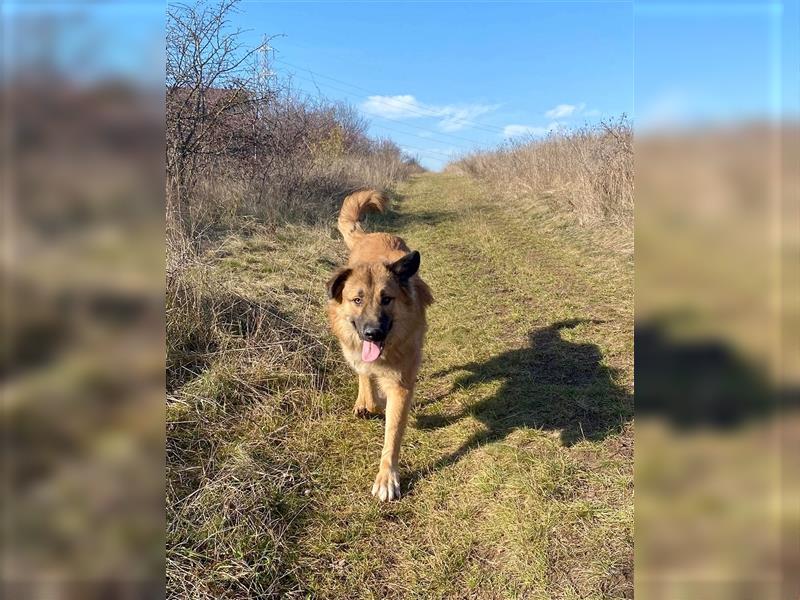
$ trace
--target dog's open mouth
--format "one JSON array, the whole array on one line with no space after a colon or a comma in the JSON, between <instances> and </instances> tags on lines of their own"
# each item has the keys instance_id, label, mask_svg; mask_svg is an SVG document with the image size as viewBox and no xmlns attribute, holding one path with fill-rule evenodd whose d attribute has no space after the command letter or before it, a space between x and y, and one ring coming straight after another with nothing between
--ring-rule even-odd
<instances>
[{"instance_id":1,"label":"dog's open mouth","mask_svg":"<svg viewBox=\"0 0 800 600\"><path fill-rule=\"evenodd\" d=\"M382 342L374 342L366 340L362 340L362 360L365 362L373 362L378 359L383 349L384 343Z\"/></svg>"}]
</instances>

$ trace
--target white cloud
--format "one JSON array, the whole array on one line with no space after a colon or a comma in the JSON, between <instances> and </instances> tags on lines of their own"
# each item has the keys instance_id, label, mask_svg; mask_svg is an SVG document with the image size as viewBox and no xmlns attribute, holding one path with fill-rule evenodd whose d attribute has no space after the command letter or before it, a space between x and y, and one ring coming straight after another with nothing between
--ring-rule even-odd
<instances>
[{"instance_id":1,"label":"white cloud","mask_svg":"<svg viewBox=\"0 0 800 600\"><path fill-rule=\"evenodd\" d=\"M503 130L503 137L510 138L524 136L530 136L539 137L560 129L562 124L554 121L545 127L525 125L513 124L505 126Z\"/></svg>"},{"instance_id":2,"label":"white cloud","mask_svg":"<svg viewBox=\"0 0 800 600\"><path fill-rule=\"evenodd\" d=\"M474 104L476 105L456 106L445 106L440 108L443 119L437 124L441 130L447 132L457 131L471 125L469 122L478 117L496 109L498 105L488 105Z\"/></svg>"},{"instance_id":3,"label":"white cloud","mask_svg":"<svg viewBox=\"0 0 800 600\"><path fill-rule=\"evenodd\" d=\"M364 112L375 116L399 119L410 118L417 118L427 116L434 116L427 107L418 102L413 95L396 95L394 96L369 96L367 100L362 103L361 107Z\"/></svg>"},{"instance_id":4,"label":"white cloud","mask_svg":"<svg viewBox=\"0 0 800 600\"><path fill-rule=\"evenodd\" d=\"M440 119L437 125L440 130L447 132L457 131L470 126L473 119L496 109L497 105L476 104L458 105L433 105L421 103L412 95L396 95L394 96L370 96L361 105L361 109L368 115L393 119L435 118Z\"/></svg>"},{"instance_id":5,"label":"white cloud","mask_svg":"<svg viewBox=\"0 0 800 600\"><path fill-rule=\"evenodd\" d=\"M577 105L569 104L560 104L553 108L545 112L545 116L549 118L554 119L569 117L575 114L581 113L586 107L585 102Z\"/></svg>"}]
</instances>

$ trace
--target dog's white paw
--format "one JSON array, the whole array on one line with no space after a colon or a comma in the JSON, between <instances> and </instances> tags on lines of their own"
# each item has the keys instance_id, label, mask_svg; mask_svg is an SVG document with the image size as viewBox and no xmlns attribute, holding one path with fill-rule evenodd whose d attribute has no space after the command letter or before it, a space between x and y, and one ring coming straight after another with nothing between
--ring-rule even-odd
<instances>
[{"instance_id":1,"label":"dog's white paw","mask_svg":"<svg viewBox=\"0 0 800 600\"><path fill-rule=\"evenodd\" d=\"M397 471L393 469L381 469L378 473L372 488L372 495L384 502L399 499L400 495L400 486L399 477Z\"/></svg>"}]
</instances>

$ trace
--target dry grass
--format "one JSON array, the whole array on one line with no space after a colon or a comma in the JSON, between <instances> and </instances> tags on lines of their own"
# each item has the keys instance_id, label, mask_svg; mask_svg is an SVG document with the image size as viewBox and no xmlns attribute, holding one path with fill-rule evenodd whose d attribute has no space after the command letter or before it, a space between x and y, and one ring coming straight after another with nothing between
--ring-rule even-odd
<instances>
[{"instance_id":1,"label":"dry grass","mask_svg":"<svg viewBox=\"0 0 800 600\"><path fill-rule=\"evenodd\" d=\"M422 169L414 163L406 162L398 151L392 148L366 153L319 155L306 158L299 156L293 159L305 162L304 169L294 168L294 172L276 172L265 179L263 188L246 209L248 213L267 223L300 222L315 224L326 224L335 218L344 197L357 188L366 187L386 191L396 184Z\"/></svg>"},{"instance_id":2,"label":"dry grass","mask_svg":"<svg viewBox=\"0 0 800 600\"><path fill-rule=\"evenodd\" d=\"M319 499L311 493L321 475L319 449L302 443L321 414L329 412L331 388L341 389L343 371L322 322L322 282L340 258L341 246L328 230L345 195L362 186L385 190L422 169L392 142L368 139L364 122L351 106L285 94L275 81L264 91L245 73L235 73L235 82L223 76L242 58L234 56L238 32L226 32L224 16L236 3L224 2L219 5L171 5L167 107L167 283L166 287L167 439L167 585L170 598L257 598L293 595L309 588L307 576L300 572L298 537ZM207 62L198 48L210 48L211 76L183 59Z\"/></svg>"},{"instance_id":3,"label":"dry grass","mask_svg":"<svg viewBox=\"0 0 800 600\"><path fill-rule=\"evenodd\" d=\"M633 137L631 124L624 116L617 121L567 132L554 132L544 139L525 139L513 142L496 150L471 154L448 166L448 171L465 173L487 184L501 196L522 199L542 200L558 213L572 216L582 224L609 224L633 232Z\"/></svg>"},{"instance_id":4,"label":"dry grass","mask_svg":"<svg viewBox=\"0 0 800 600\"><path fill-rule=\"evenodd\" d=\"M330 344L319 323L308 323L308 315L321 307L312 304L310 290L291 290L270 283L270 273L290 274L293 265L275 260L268 263L254 258L279 248L289 237L313 250L321 239L320 230L289 228L268 243L262 233L248 242L233 238L195 264L169 276L167 304L167 432L168 596L178 598L271 597L294 587L293 523L307 512L310 499L305 495L312 482L311 464L286 445L287 435L299 423L310 423L331 377L337 370ZM302 264L320 276L324 268L310 262ZM287 261L299 259L298 251L283 256Z\"/></svg>"},{"instance_id":5,"label":"dry grass","mask_svg":"<svg viewBox=\"0 0 800 600\"><path fill-rule=\"evenodd\" d=\"M173 213L168 216L168 244L172 250L171 257L184 253L177 248L185 247L194 250L216 243L227 234L251 229L255 223L274 228L287 223L303 223L311 225L329 222L334 219L344 197L355 189L369 187L386 191L399 182L422 170L416 163L407 160L395 146L376 142L370 151L305 154L300 152L274 158L256 177L232 165L226 165L211 174L199 177L180 219Z\"/></svg>"},{"instance_id":6,"label":"dry grass","mask_svg":"<svg viewBox=\"0 0 800 600\"><path fill-rule=\"evenodd\" d=\"M355 420L350 411L357 387L324 323L324 282L345 249L332 226L286 225L233 235L172 277L168 313L168 497L167 578L170 597L215 598L624 598L632 592L632 431L629 421L632 380L631 264L617 256L584 253L580 244L533 213L507 211L464 178L425 174L400 187L401 201L374 226L401 233L423 256L422 272L437 296L415 410L401 458L404 499L382 506L368 495L382 439L380 420Z\"/></svg>"}]
</instances>

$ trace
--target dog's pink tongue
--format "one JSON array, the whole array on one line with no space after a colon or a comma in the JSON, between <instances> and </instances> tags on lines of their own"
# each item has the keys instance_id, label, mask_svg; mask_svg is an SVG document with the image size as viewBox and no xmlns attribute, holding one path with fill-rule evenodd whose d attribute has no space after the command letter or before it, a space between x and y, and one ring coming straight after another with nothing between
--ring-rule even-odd
<instances>
[{"instance_id":1,"label":"dog's pink tongue","mask_svg":"<svg viewBox=\"0 0 800 600\"><path fill-rule=\"evenodd\" d=\"M373 342L364 340L362 347L362 360L365 362L372 362L376 360L380 355L381 349L379 345Z\"/></svg>"}]
</instances>

